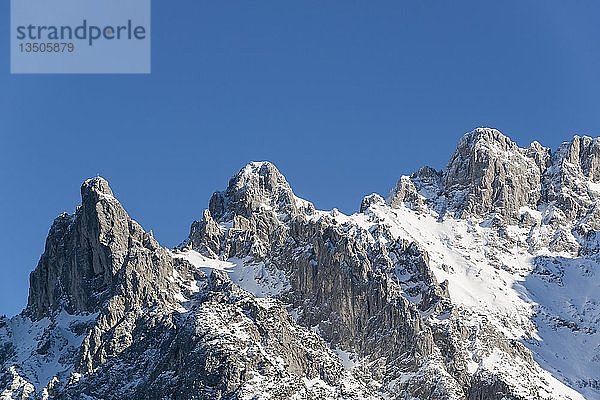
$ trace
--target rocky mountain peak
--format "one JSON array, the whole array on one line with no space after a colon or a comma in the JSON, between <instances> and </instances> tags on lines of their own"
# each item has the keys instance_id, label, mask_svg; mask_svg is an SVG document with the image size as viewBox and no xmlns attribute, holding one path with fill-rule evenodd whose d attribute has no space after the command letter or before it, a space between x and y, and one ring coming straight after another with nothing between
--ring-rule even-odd
<instances>
[{"instance_id":1,"label":"rocky mountain peak","mask_svg":"<svg viewBox=\"0 0 600 400\"><path fill-rule=\"evenodd\" d=\"M273 211L291 218L303 210L309 212L312 206L298 199L294 194L290 186L281 172L271 162L251 162L239 171L229 182L227 189L223 192L215 192L210 201L209 210L212 217L216 220L231 220L235 215L250 219L254 214L266 211Z\"/></svg>"},{"instance_id":2,"label":"rocky mountain peak","mask_svg":"<svg viewBox=\"0 0 600 400\"><path fill-rule=\"evenodd\" d=\"M510 221L517 221L519 214L519 209L524 206L536 208L541 192L541 175L546 169L550 157L549 150L538 144L533 144L527 149L520 148L517 144L497 130L490 128L478 128L462 136L444 171L439 172L429 167L422 168L411 176L401 177L387 202L395 208L403 204L417 210L422 209L426 204L442 216L448 213L457 217L482 216L482 218L493 212Z\"/></svg>"},{"instance_id":3,"label":"rocky mountain peak","mask_svg":"<svg viewBox=\"0 0 600 400\"><path fill-rule=\"evenodd\" d=\"M59 307L63 307L72 312L92 312L99 306L99 298L97 294L108 288L115 273L117 258L113 256L112 250L119 254L124 252L129 229L128 222L129 218L122 206L114 199L112 190L105 179L98 177L85 181L81 187L82 204L73 215L63 214L55 220L47 238L44 252L35 270L31 273L28 309L36 319L50 314Z\"/></svg>"},{"instance_id":4,"label":"rocky mountain peak","mask_svg":"<svg viewBox=\"0 0 600 400\"><path fill-rule=\"evenodd\" d=\"M456 152L469 153L477 150L481 148L485 148L489 149L495 148L503 150L515 150L518 146L513 141L498 130L494 128L483 127L479 127L470 132L466 133L460 140Z\"/></svg>"},{"instance_id":5,"label":"rocky mountain peak","mask_svg":"<svg viewBox=\"0 0 600 400\"><path fill-rule=\"evenodd\" d=\"M543 202L555 204L568 218L581 217L593 209L600 196L600 189L596 186L600 179L600 138L593 138L586 136L574 136L571 141L562 143L550 159L549 166L543 176Z\"/></svg>"},{"instance_id":6,"label":"rocky mountain peak","mask_svg":"<svg viewBox=\"0 0 600 400\"><path fill-rule=\"evenodd\" d=\"M81 193L83 198L90 195L102 196L103 195L114 197L113 192L107 180L102 177L99 176L85 180L81 187Z\"/></svg>"},{"instance_id":7,"label":"rocky mountain peak","mask_svg":"<svg viewBox=\"0 0 600 400\"><path fill-rule=\"evenodd\" d=\"M476 215L482 216L494 212L512 220L517 218L520 207L527 205L535 207L540 196L540 169L535 159L530 157L527 151L518 147L514 142L495 129L478 128L462 138L444 173L444 188L445 196L450 199L449 209L459 216Z\"/></svg>"},{"instance_id":8,"label":"rocky mountain peak","mask_svg":"<svg viewBox=\"0 0 600 400\"><path fill-rule=\"evenodd\" d=\"M528 148L525 149L525 154L530 158L534 160L540 171L540 173L544 173L550 164L551 152L549 148L545 147L537 141L533 141Z\"/></svg>"},{"instance_id":9,"label":"rocky mountain peak","mask_svg":"<svg viewBox=\"0 0 600 400\"><path fill-rule=\"evenodd\" d=\"M595 182L600 180L600 138L592 138L588 136L581 136L575 135L573 139L569 142L564 143L558 151L559 155L563 157L563 161L572 164L575 168L580 170L585 177Z\"/></svg>"},{"instance_id":10,"label":"rocky mountain peak","mask_svg":"<svg viewBox=\"0 0 600 400\"><path fill-rule=\"evenodd\" d=\"M71 313L83 312L88 313L96 312L115 292L118 281L130 279L129 275L118 277L124 269L134 261L133 250L144 247L149 252L155 252L159 247L151 234L145 232L136 222L132 220L114 195L108 183L104 178L97 177L85 181L81 187L81 204L73 215L63 214L54 221L46 241L45 249L36 268L30 275L30 289L28 303L28 311L36 320L50 315L56 310L63 309Z\"/></svg>"},{"instance_id":11,"label":"rocky mountain peak","mask_svg":"<svg viewBox=\"0 0 600 400\"><path fill-rule=\"evenodd\" d=\"M272 193L276 187L282 187L291 190L289 185L282 173L278 170L276 166L270 162L266 161L260 161L258 162L251 162L246 165L230 180L229 187L238 190L245 188L256 188L268 193Z\"/></svg>"},{"instance_id":12,"label":"rocky mountain peak","mask_svg":"<svg viewBox=\"0 0 600 400\"><path fill-rule=\"evenodd\" d=\"M554 205L568 218L582 217L592 210L596 201L600 198L600 189L597 185L600 180L600 139L587 136L574 136L572 140L565 142L554 152L535 141L523 149L499 131L491 128L478 128L462 136L444 171L439 172L426 166L411 175L401 177L386 202L393 207L407 206L414 210L424 210L425 206L438 212L443 219L446 214L461 218L473 216L485 218L493 214L507 222L518 222L522 207L536 209L543 205Z\"/></svg>"},{"instance_id":13,"label":"rocky mountain peak","mask_svg":"<svg viewBox=\"0 0 600 400\"><path fill-rule=\"evenodd\" d=\"M480 182L483 177L481 173L483 169L489 169L490 165L498 161L502 162L513 153L520 153L519 148L515 143L496 129L488 128L478 128L466 134L460 139L456 149L449 162L445 172L445 186L451 188L456 185L461 186L469 185L475 182Z\"/></svg>"},{"instance_id":14,"label":"rocky mountain peak","mask_svg":"<svg viewBox=\"0 0 600 400\"><path fill-rule=\"evenodd\" d=\"M230 181L226 190L214 193L210 200L208 209L203 214L202 221L193 221L188 238L180 247L190 247L208 256L215 256L227 250L223 248L225 231L232 226L235 235L242 235L246 241L247 235L260 237L259 241L261 245L253 246L253 254L264 254L272 233L278 229L285 227L288 222L314 214L316 210L312 204L295 196L290 186L281 172L271 162L251 162L241 169ZM246 254L242 252L237 255Z\"/></svg>"}]
</instances>

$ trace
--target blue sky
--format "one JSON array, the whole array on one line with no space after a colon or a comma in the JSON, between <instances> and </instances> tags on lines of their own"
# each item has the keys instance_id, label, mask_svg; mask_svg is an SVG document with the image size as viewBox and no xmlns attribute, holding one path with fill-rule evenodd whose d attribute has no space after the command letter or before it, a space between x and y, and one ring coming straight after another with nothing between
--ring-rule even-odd
<instances>
[{"instance_id":1,"label":"blue sky","mask_svg":"<svg viewBox=\"0 0 600 400\"><path fill-rule=\"evenodd\" d=\"M443 168L461 134L478 126L495 126L524 146L535 139L553 148L574 134L600 134L600 23L600 3L593 1L462 1L458 2L340 1L222 1L182 0L153 2L153 73L147 76L107 75L30 76L9 75L9 1L0 1L0 315L17 313L26 303L29 272L37 265L51 221L62 211L72 212L79 201L79 186L85 178L99 174L105 176L131 215L168 247L185 239L191 222L200 216L212 192L224 188L230 176L250 160L271 160L284 172L297 194L312 201L320 208L355 212L363 196L372 192L386 193L401 174L409 173L424 164Z\"/></svg>"}]
</instances>

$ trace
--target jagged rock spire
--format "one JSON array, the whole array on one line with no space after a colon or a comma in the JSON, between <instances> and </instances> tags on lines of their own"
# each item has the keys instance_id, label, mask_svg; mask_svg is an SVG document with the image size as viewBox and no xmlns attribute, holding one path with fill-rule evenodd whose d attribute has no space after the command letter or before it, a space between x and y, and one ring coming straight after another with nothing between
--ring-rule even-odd
<instances>
[{"instance_id":1,"label":"jagged rock spire","mask_svg":"<svg viewBox=\"0 0 600 400\"><path fill-rule=\"evenodd\" d=\"M133 260L133 250L138 247L153 251L159 247L155 240L131 219L123 207L115 197L108 183L104 178L97 177L85 181L81 188L82 203L74 215L63 214L54 221L47 239L44 252L36 268L30 275L30 289L27 309L34 319L39 319L62 307L70 313L81 312L94 312L115 293L115 283L121 270ZM129 277L122 277L125 281Z\"/></svg>"},{"instance_id":2,"label":"jagged rock spire","mask_svg":"<svg viewBox=\"0 0 600 400\"><path fill-rule=\"evenodd\" d=\"M35 270L31 273L28 309L35 318L40 318L62 305L69 311L93 312L106 296L102 294L108 289L123 261L128 246L129 217L119 202L115 199L107 181L99 177L84 181L81 190L82 204L74 215L63 214L54 221L46 242L45 250Z\"/></svg>"}]
</instances>

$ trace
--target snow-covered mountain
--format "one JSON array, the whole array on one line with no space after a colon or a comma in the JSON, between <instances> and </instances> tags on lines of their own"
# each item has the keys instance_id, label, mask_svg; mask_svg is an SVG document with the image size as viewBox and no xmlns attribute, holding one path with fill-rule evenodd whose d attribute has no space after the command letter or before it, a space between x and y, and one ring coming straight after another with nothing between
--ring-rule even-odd
<instances>
[{"instance_id":1,"label":"snow-covered mountain","mask_svg":"<svg viewBox=\"0 0 600 400\"><path fill-rule=\"evenodd\" d=\"M375 193L364 198L358 213L348 216L336 210L319 212L310 202L296 197L281 173L269 162L250 163L231 179L226 189L213 195L200 221L193 222L188 238L176 249L166 249L128 215L103 178L90 179L82 185L82 203L73 215L60 215L51 226L44 253L31 275L28 307L18 316L0 319L0 399L532 399L600 399L600 200L600 139L576 136L553 152L536 142L523 149L495 129L481 128L464 135L443 172L425 167L409 176L402 176L386 199Z\"/></svg>"}]
</instances>

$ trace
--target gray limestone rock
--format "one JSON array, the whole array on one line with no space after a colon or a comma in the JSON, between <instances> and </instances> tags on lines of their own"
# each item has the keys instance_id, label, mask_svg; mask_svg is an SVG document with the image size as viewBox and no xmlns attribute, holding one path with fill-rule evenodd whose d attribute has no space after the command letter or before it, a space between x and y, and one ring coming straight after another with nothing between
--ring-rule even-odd
<instances>
[{"instance_id":1,"label":"gray limestone rock","mask_svg":"<svg viewBox=\"0 0 600 400\"><path fill-rule=\"evenodd\" d=\"M540 197L540 169L536 163L536 159L529 157L530 152L525 151L497 130L480 127L462 138L444 173L444 194L449 200L449 208L459 216L480 215L496 212L511 220L517 220L520 207L527 206L535 208Z\"/></svg>"}]
</instances>

